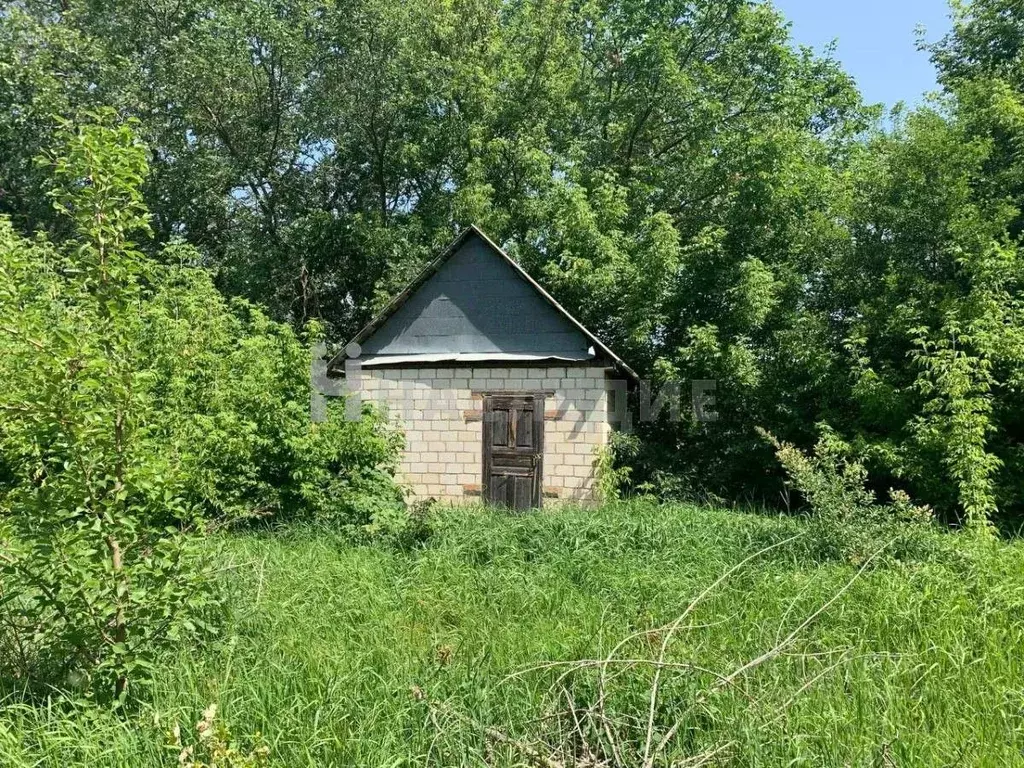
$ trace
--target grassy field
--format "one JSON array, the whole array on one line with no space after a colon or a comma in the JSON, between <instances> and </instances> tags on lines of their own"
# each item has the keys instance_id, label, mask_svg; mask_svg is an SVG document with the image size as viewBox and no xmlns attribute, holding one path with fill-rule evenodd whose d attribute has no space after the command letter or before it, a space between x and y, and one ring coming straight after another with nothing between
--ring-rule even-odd
<instances>
[{"instance_id":1,"label":"grassy field","mask_svg":"<svg viewBox=\"0 0 1024 768\"><path fill-rule=\"evenodd\" d=\"M558 511L514 518L478 510L446 513L428 544L411 550L351 545L322 532L232 536L217 549L230 591L231 618L224 639L203 649L185 648L160 671L150 706L128 720L59 707L0 704L0 766L176 766L178 753L161 745L176 719L188 733L210 702L242 746L258 730L270 749L270 764L283 766L542 765L664 765L759 765L998 766L1024 764L1024 553L1018 544L964 545L948 535L940 549L957 547L965 554L864 569L819 559L806 523L719 510L633 505L590 511Z\"/></svg>"}]
</instances>

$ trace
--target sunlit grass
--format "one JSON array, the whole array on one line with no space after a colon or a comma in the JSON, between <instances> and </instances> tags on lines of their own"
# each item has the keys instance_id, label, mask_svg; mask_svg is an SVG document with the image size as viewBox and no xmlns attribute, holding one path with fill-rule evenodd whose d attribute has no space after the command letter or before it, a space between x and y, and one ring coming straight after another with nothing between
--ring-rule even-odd
<instances>
[{"instance_id":1,"label":"sunlit grass","mask_svg":"<svg viewBox=\"0 0 1024 768\"><path fill-rule=\"evenodd\" d=\"M614 724L605 732L597 718L577 725L572 717L596 705L601 682L597 668L559 665L529 672L542 663L604 659L622 639L640 632L616 657L656 660L665 632L644 633L670 623L713 581L752 553L779 544L735 572L691 611L669 644L665 660L706 670L665 670L650 723L654 744L674 727L674 735L654 763L667 765L716 750L714 760L735 765L1006 765L1022 762L1024 731L1024 555L1016 544L976 545L946 537L967 556L857 570L850 564L818 561L799 521L680 506L635 505L509 517L476 509L446 514L428 545L412 551L352 546L324 531L232 536L224 542L224 577L230 591L231 615L224 639L208 648L185 648L160 671L151 706L129 720L13 704L0 711L0 765L93 766L175 765L176 754L162 747L160 735L178 719L187 729L213 701L238 739L259 730L271 748L272 763L285 766L524 765L551 758L565 765L606 757L641 765L648 728L653 667L621 664L606 693L605 716ZM716 681L774 647L778 654L715 692ZM785 648L778 642L849 583L848 589Z\"/></svg>"}]
</instances>

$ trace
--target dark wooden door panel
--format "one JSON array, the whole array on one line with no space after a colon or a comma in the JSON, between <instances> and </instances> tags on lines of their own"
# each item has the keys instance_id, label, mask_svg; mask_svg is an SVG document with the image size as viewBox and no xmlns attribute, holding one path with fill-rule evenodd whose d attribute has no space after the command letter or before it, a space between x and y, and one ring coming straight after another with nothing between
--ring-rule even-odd
<instances>
[{"instance_id":1,"label":"dark wooden door panel","mask_svg":"<svg viewBox=\"0 0 1024 768\"><path fill-rule=\"evenodd\" d=\"M509 501L509 488L512 477L502 474L493 474L492 472L488 486L488 491L487 500L492 504L499 506L510 506Z\"/></svg>"},{"instance_id":2,"label":"dark wooden door panel","mask_svg":"<svg viewBox=\"0 0 1024 768\"><path fill-rule=\"evenodd\" d=\"M535 478L531 476L516 476L509 479L513 481L513 501L512 508L517 509L528 509L535 506L540 506L535 502L534 493Z\"/></svg>"},{"instance_id":3,"label":"dark wooden door panel","mask_svg":"<svg viewBox=\"0 0 1024 768\"><path fill-rule=\"evenodd\" d=\"M508 441L509 417L509 410L505 409L497 409L491 411L492 438L491 445L498 447L505 447Z\"/></svg>"},{"instance_id":4,"label":"dark wooden door panel","mask_svg":"<svg viewBox=\"0 0 1024 768\"><path fill-rule=\"evenodd\" d=\"M515 509L525 509L541 506L543 447L543 421L544 399L541 395L485 396L483 420L483 472L484 498L491 503Z\"/></svg>"},{"instance_id":5,"label":"dark wooden door panel","mask_svg":"<svg viewBox=\"0 0 1024 768\"><path fill-rule=\"evenodd\" d=\"M523 448L532 449L534 446L533 423L533 413L532 409L521 409L517 413L515 436L515 446L518 448Z\"/></svg>"}]
</instances>

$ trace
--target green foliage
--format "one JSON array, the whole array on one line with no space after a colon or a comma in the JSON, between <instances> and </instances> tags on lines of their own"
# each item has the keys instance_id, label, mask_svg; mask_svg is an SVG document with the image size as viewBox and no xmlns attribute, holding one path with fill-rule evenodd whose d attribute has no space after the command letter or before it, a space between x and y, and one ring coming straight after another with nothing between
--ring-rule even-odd
<instances>
[{"instance_id":1,"label":"green foliage","mask_svg":"<svg viewBox=\"0 0 1024 768\"><path fill-rule=\"evenodd\" d=\"M401 433L387 423L386 417L369 404L364 404L362 418L354 422L345 421L341 402L331 405L328 422L313 425L294 445L295 465L292 473L298 497L313 520L343 526L355 534L372 534L379 531L392 531L411 521L394 478L399 452L405 442Z\"/></svg>"},{"instance_id":2,"label":"green foliage","mask_svg":"<svg viewBox=\"0 0 1024 768\"><path fill-rule=\"evenodd\" d=\"M618 501L622 499L632 475L632 467L627 463L635 457L639 449L639 443L635 436L619 432L610 434L609 443L597 450L594 464L597 487L600 499L605 502Z\"/></svg>"},{"instance_id":3,"label":"green foliage","mask_svg":"<svg viewBox=\"0 0 1024 768\"><path fill-rule=\"evenodd\" d=\"M19 237L7 219L0 219L0 401L0 612L0 674L22 688L53 686L122 702L130 695L127 684L147 681L160 654L191 636L212 631L211 573L217 558L198 559L192 532L253 515L313 519L370 532L383 516L394 522L408 516L392 475L401 438L371 409L360 421L348 422L337 403L323 425L310 422L310 353L290 328L273 322L247 301L223 299L206 273L189 265L199 259L191 247L173 243L161 252L162 264L145 257L132 239L150 231L140 186L146 174L145 150L129 125L117 124L110 113L98 113L79 126L65 125L51 162L54 205L72 224L73 235L59 242Z\"/></svg>"},{"instance_id":4,"label":"green foliage","mask_svg":"<svg viewBox=\"0 0 1024 768\"><path fill-rule=\"evenodd\" d=\"M257 307L241 299L225 300L205 271L192 266L200 257L191 247L175 243L161 253L168 266L160 267L150 297L142 309L141 353L151 369L150 392L164 406L153 428L162 441L162 450L178 463L186 484L185 495L211 519L222 522L254 517L271 517L276 520L304 519L356 526L368 525L382 509L404 506L393 478L402 435L386 423L384 415L367 406L360 421L345 421L343 403L331 403L326 423L310 422L310 351L289 327L272 321Z\"/></svg>"},{"instance_id":5,"label":"green foliage","mask_svg":"<svg viewBox=\"0 0 1024 768\"><path fill-rule=\"evenodd\" d=\"M679 668L663 670L655 722L657 742L676 721L684 723L655 766L669 766L726 743L721 762L738 765L901 765L1015 765L1024 745L1019 712L1024 556L1021 545L937 532L940 550L959 550L965 558L893 563L870 568L776 657L742 675L703 702L697 698L719 679L775 647L854 577L857 567L817 556L812 520L702 507L629 503L513 516L477 507L440 514L430 544L410 551L351 545L346 537L320 529L225 535L225 585L231 590L230 641L184 648L160 668L150 704L164 725L154 729L152 711L130 722L79 709L31 708L0 701L0 764L7 766L174 766L178 751L164 747L164 731L179 721L185 745L194 743L197 714L214 699L242 754L259 746L244 735L262 732L273 765L290 766L487 765L503 768L535 764L525 753L493 736L497 731L569 766L582 763L583 746L615 766L603 728L585 728L581 738L571 718L586 722L601 692L595 683L601 667L574 667L574 661L606 659L618 643L637 633L614 657L656 660L667 624L725 573L768 545L776 546L731 574L682 622L665 658ZM624 757L643 753L653 666L611 664L604 713Z\"/></svg>"},{"instance_id":6,"label":"green foliage","mask_svg":"<svg viewBox=\"0 0 1024 768\"><path fill-rule=\"evenodd\" d=\"M53 685L104 698L127 699L129 681L146 681L160 650L203 628L211 601L209 567L197 558L183 529L193 523L193 510L182 492L180 470L160 448L152 423L160 405L148 387L152 375L140 361L137 342L147 263L130 238L148 228L138 186L146 170L144 151L129 128L107 126L108 115L96 115L97 123L64 130L64 142L54 160L54 204L73 220L76 236L59 246L18 238L7 220L0 220L0 377L6 382L0 397L0 453L4 468L0 494L0 582L3 586L2 663L4 678L29 687Z\"/></svg>"},{"instance_id":7,"label":"green foliage","mask_svg":"<svg viewBox=\"0 0 1024 768\"><path fill-rule=\"evenodd\" d=\"M818 56L793 44L784 20L770 4L736 0L544 2L350 0L119 2L16 2L5 12L0 42L0 205L21 233L70 227L37 192L45 175L30 159L50 142L56 124L102 102L136 118L152 157L143 197L153 214L152 256L180 238L201 253L187 258L215 268L218 288L258 303L272 320L300 327L318 317L332 340L348 337L466 223L482 224L569 309L657 387L668 381L717 380L718 421L644 424L633 479L682 495L775 501L781 488L771 452L754 431L758 425L801 447L813 445L819 421L831 424L865 465L875 486L904 486L949 522L978 526L1024 513L1024 337L1020 303L1024 189L1024 16L1015 0L977 0L956 5L953 31L931 50L945 92L933 103L882 122L879 108L866 106L830 51ZM238 488L207 486L220 510L279 506L278 478L264 482L255 442L232 438L246 469Z\"/></svg>"},{"instance_id":8,"label":"green foliage","mask_svg":"<svg viewBox=\"0 0 1024 768\"><path fill-rule=\"evenodd\" d=\"M1003 422L1005 410L1014 401L1024 329L1016 289L1021 277L1020 254L1005 233L1013 211L1000 199L985 200L977 188L991 149L988 141L971 135L965 123L924 110L898 123L895 135L875 137L857 159L857 172L866 183L852 209L858 221L855 258L838 273L836 300L844 307L845 347L852 361L855 409L829 421L851 439L858 453L868 461L879 483L899 483L951 520L982 527L999 509L1016 505L1013 497L997 492L1002 470L1017 474L1015 465L1005 463L1007 437L1012 443L1015 428Z\"/></svg>"},{"instance_id":9,"label":"green foliage","mask_svg":"<svg viewBox=\"0 0 1024 768\"><path fill-rule=\"evenodd\" d=\"M904 490L890 490L888 502L879 502L874 493L866 487L868 473L863 463L851 457L851 446L839 438L834 431L823 424L819 440L810 456L789 443L781 442L762 429L761 434L773 447L793 487L803 496L816 523L814 533L823 554L842 557L858 564L881 553L885 556L920 557L929 551L928 530L922 530L934 521L931 509L913 503Z\"/></svg>"},{"instance_id":10,"label":"green foliage","mask_svg":"<svg viewBox=\"0 0 1024 768\"><path fill-rule=\"evenodd\" d=\"M915 383L921 394L927 398L920 415L911 423L916 439L928 452L942 456L957 489L959 504L963 511L966 525L984 527L998 506L992 477L1002 462L986 450L989 435L997 429L992 417L990 361L963 350L971 341L970 337L947 327L943 329L949 336L931 344L925 338L920 341L920 353L915 355L924 370Z\"/></svg>"}]
</instances>

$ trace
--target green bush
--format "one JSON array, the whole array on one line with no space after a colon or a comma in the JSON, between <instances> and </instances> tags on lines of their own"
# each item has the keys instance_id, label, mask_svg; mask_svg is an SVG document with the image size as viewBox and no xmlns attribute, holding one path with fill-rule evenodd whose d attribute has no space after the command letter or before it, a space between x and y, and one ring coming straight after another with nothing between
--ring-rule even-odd
<instances>
[{"instance_id":1,"label":"green bush","mask_svg":"<svg viewBox=\"0 0 1024 768\"><path fill-rule=\"evenodd\" d=\"M626 462L636 457L639 450L639 440L633 435L621 432L613 432L607 445L597 450L593 464L595 471L599 497L606 502L621 500L630 482L633 468Z\"/></svg>"},{"instance_id":2,"label":"green bush","mask_svg":"<svg viewBox=\"0 0 1024 768\"><path fill-rule=\"evenodd\" d=\"M199 257L190 247L178 244L164 250L164 259L174 265L158 268L151 297L142 308L141 350L153 373L149 389L162 406L154 427L183 473L186 495L210 520L227 521L266 516L279 520L305 519L354 526L369 525L383 508L401 507L402 499L393 478L402 438L379 412L367 405L359 421L345 421L342 401L329 405L327 422L316 424L310 418L310 351L290 327L269 320L260 309L242 299L225 300L205 271L187 266Z\"/></svg>"},{"instance_id":3,"label":"green bush","mask_svg":"<svg viewBox=\"0 0 1024 768\"><path fill-rule=\"evenodd\" d=\"M371 408L360 421L346 421L336 403L326 424L310 422L310 354L291 329L271 321L251 304L223 300L206 273L188 266L197 253L176 244L162 251L164 265L147 257L132 240L150 230L139 189L146 172L146 151L130 129L103 113L79 127L64 126L62 146L48 162L53 173L52 199L75 233L60 242L20 237L6 218L0 218L0 550L0 681L4 688L73 690L82 695L123 702L146 680L163 650L216 629L212 617L219 601L212 585L216 559L194 555L195 535L217 524L255 515L314 519L372 532L382 519L392 526L406 514L393 474L400 438Z\"/></svg>"},{"instance_id":4,"label":"green bush","mask_svg":"<svg viewBox=\"0 0 1024 768\"><path fill-rule=\"evenodd\" d=\"M130 238L147 231L147 216L138 189L145 172L145 152L128 128L87 125L76 131L66 126L64 146L52 161L55 205L73 222L75 235L60 245L18 238L8 220L0 220L0 408L0 455L4 469L0 495L0 676L23 688L70 688L84 694L124 701L130 694L128 683L147 679L160 650L209 627L205 620L215 601L207 566L193 555L187 530L194 524L193 508L185 494L182 469L165 450L155 424L163 406L149 387L153 377L138 347L150 264Z\"/></svg>"},{"instance_id":5,"label":"green bush","mask_svg":"<svg viewBox=\"0 0 1024 768\"><path fill-rule=\"evenodd\" d=\"M890 501L880 502L872 491L866 488L868 473L863 464L851 456L850 446L824 425L813 453L808 455L789 443L781 442L762 429L761 435L772 444L790 482L803 497L815 524L811 530L820 556L841 558L857 563L879 555L886 559L926 556L931 550L934 516L929 508L915 504L904 491L890 490Z\"/></svg>"}]
</instances>

